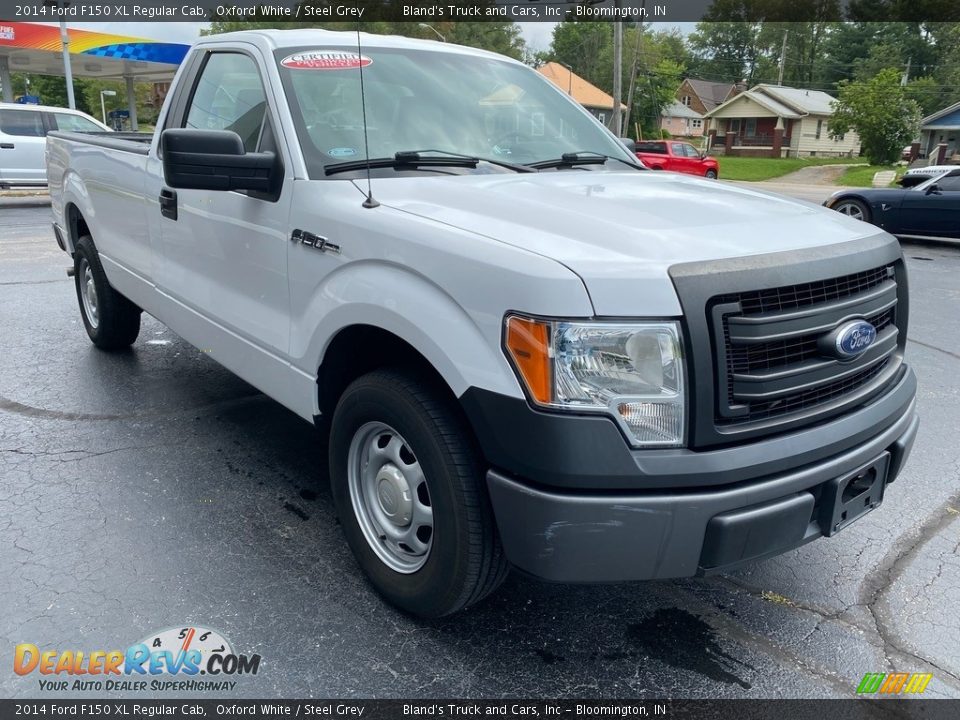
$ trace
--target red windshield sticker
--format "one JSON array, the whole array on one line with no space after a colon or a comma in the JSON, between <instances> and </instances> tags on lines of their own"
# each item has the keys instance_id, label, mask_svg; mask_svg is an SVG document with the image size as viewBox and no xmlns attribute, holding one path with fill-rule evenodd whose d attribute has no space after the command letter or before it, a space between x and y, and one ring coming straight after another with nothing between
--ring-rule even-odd
<instances>
[{"instance_id":1,"label":"red windshield sticker","mask_svg":"<svg viewBox=\"0 0 960 720\"><path fill-rule=\"evenodd\" d=\"M354 69L369 66L372 62L371 58L347 51L318 50L298 53L288 56L281 61L281 66L292 69L327 70Z\"/></svg>"}]
</instances>

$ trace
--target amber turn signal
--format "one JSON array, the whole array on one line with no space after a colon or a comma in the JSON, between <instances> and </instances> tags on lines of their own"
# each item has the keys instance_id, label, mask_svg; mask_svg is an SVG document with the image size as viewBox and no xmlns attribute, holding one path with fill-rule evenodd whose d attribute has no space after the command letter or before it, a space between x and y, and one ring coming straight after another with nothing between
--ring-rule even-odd
<instances>
[{"instance_id":1,"label":"amber turn signal","mask_svg":"<svg viewBox=\"0 0 960 720\"><path fill-rule=\"evenodd\" d=\"M508 354L533 400L540 404L549 404L552 399L552 377L550 353L550 327L548 323L511 315L507 320L505 342Z\"/></svg>"}]
</instances>

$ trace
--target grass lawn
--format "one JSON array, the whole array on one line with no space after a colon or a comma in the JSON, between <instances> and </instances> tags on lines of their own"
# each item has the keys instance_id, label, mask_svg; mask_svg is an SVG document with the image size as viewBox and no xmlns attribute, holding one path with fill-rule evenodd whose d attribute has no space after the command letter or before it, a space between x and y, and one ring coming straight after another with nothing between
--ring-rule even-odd
<instances>
[{"instance_id":1,"label":"grass lawn","mask_svg":"<svg viewBox=\"0 0 960 720\"><path fill-rule=\"evenodd\" d=\"M755 181L769 180L783 176L805 167L833 164L854 164L862 161L857 158L828 158L824 157L804 158L756 158L719 156L718 160L720 164L720 177L726 180Z\"/></svg>"},{"instance_id":2,"label":"grass lawn","mask_svg":"<svg viewBox=\"0 0 960 720\"><path fill-rule=\"evenodd\" d=\"M902 175L906 168L903 166L863 166L861 167L853 167L846 170L836 181L838 185L854 187L871 187L874 174L880 171L888 170L896 172L898 178ZM896 185L895 182L890 185Z\"/></svg>"}]
</instances>

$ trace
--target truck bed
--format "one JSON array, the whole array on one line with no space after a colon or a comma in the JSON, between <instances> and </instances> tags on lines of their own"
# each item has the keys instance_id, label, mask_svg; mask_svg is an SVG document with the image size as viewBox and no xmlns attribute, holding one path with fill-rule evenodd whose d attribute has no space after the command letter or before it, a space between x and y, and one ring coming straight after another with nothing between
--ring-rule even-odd
<instances>
[{"instance_id":1,"label":"truck bed","mask_svg":"<svg viewBox=\"0 0 960 720\"><path fill-rule=\"evenodd\" d=\"M108 132L86 133L59 131L51 131L47 137L58 137L74 142L84 143L121 151L147 155L153 139L153 133L127 132Z\"/></svg>"}]
</instances>

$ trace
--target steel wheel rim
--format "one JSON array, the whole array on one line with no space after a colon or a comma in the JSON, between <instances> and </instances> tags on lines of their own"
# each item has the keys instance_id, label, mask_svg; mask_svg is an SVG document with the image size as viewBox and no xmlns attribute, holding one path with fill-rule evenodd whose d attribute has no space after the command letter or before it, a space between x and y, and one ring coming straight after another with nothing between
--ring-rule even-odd
<instances>
[{"instance_id":1,"label":"steel wheel rim","mask_svg":"<svg viewBox=\"0 0 960 720\"><path fill-rule=\"evenodd\" d=\"M99 323L98 308L96 289L96 285L91 267L87 259L83 258L80 263L79 271L80 293L86 318L91 327L96 329Z\"/></svg>"},{"instance_id":2,"label":"steel wheel rim","mask_svg":"<svg viewBox=\"0 0 960 720\"><path fill-rule=\"evenodd\" d=\"M380 422L369 422L360 427L352 438L348 453L347 481L354 514L367 543L383 563L398 573L411 574L423 567L429 557L434 537L433 511L426 479L419 462L404 438L390 426Z\"/></svg>"},{"instance_id":3,"label":"steel wheel rim","mask_svg":"<svg viewBox=\"0 0 960 720\"><path fill-rule=\"evenodd\" d=\"M854 219L864 221L864 214L861 208L857 205L853 203L842 203L837 208L838 212Z\"/></svg>"}]
</instances>

